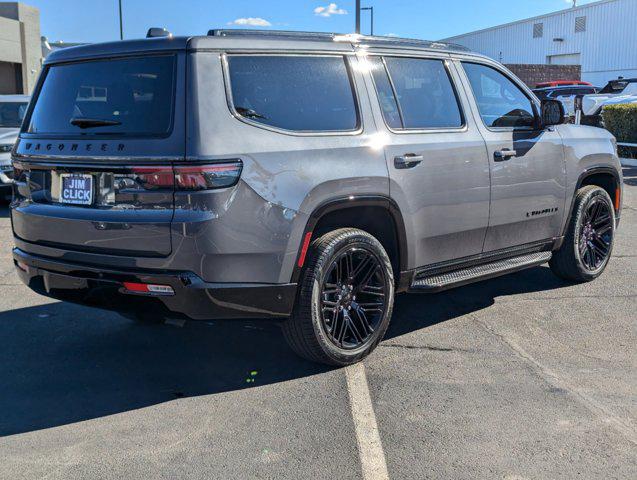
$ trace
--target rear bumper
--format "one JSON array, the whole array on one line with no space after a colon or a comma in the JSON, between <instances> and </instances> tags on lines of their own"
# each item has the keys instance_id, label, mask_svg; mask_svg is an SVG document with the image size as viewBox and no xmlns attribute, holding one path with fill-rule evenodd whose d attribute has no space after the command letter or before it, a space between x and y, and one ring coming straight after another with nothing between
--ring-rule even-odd
<instances>
[{"instance_id":1,"label":"rear bumper","mask_svg":"<svg viewBox=\"0 0 637 480\"><path fill-rule=\"evenodd\" d=\"M92 265L72 264L34 255L16 248L12 252L17 272L22 281L33 290L43 295L57 299L121 312L152 311L164 317L185 317L196 320L244 318L283 318L290 315L296 293L296 284L207 283L191 272L110 270ZM174 295L133 294L124 290L123 282L169 285L174 289Z\"/></svg>"}]
</instances>

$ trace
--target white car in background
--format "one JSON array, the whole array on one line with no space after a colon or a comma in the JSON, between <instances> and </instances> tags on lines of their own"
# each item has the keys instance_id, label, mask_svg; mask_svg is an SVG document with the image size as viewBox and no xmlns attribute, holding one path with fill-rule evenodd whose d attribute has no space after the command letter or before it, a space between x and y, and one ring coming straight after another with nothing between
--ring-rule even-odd
<instances>
[{"instance_id":1,"label":"white car in background","mask_svg":"<svg viewBox=\"0 0 637 480\"><path fill-rule=\"evenodd\" d=\"M30 100L30 96L26 95L0 95L0 198L5 197L10 193L12 173L13 169L11 163L11 151L16 140Z\"/></svg>"},{"instance_id":2,"label":"white car in background","mask_svg":"<svg viewBox=\"0 0 637 480\"><path fill-rule=\"evenodd\" d=\"M599 93L595 94L585 95L582 99L582 123L598 126L602 126L601 113L604 106L618 104L637 103L637 78L625 79L620 78L616 80L611 80Z\"/></svg>"}]
</instances>

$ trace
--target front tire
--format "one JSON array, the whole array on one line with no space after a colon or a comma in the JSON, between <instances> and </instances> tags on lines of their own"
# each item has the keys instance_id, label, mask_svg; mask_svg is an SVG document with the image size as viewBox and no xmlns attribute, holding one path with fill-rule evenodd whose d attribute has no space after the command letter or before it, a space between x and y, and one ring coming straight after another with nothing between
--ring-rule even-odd
<instances>
[{"instance_id":1,"label":"front tire","mask_svg":"<svg viewBox=\"0 0 637 480\"><path fill-rule=\"evenodd\" d=\"M572 214L564 241L560 249L554 252L549 264L551 269L557 276L570 281L585 282L595 279L603 272L607 265L611 255L613 245L615 229L615 212L611 199L605 190L597 186L590 185L580 188L575 197Z\"/></svg>"},{"instance_id":2,"label":"front tire","mask_svg":"<svg viewBox=\"0 0 637 480\"><path fill-rule=\"evenodd\" d=\"M309 360L335 366L344 366L358 362L374 350L383 337L389 325L394 302L394 277L390 259L379 241L367 232L352 228L343 228L325 234L313 242L306 267L302 272L298 295L293 314L283 325L284 335L291 348L299 355Z\"/></svg>"}]
</instances>

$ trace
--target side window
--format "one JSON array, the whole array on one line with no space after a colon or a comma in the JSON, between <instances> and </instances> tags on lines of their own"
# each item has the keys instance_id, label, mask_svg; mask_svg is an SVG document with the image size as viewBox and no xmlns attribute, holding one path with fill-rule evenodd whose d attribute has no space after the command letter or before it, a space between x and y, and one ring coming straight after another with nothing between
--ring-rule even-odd
<instances>
[{"instance_id":1,"label":"side window","mask_svg":"<svg viewBox=\"0 0 637 480\"><path fill-rule=\"evenodd\" d=\"M353 85L344 56L314 56L230 55L228 59L230 83L234 109L240 115L255 122L292 131L318 132L325 131L352 131L359 127L359 116L355 99Z\"/></svg>"},{"instance_id":2,"label":"side window","mask_svg":"<svg viewBox=\"0 0 637 480\"><path fill-rule=\"evenodd\" d=\"M403 126L400 112L395 95L386 70L385 65L381 57L373 56L368 59L371 66L371 71L373 76L378 98L386 124L391 128L400 130Z\"/></svg>"},{"instance_id":3,"label":"side window","mask_svg":"<svg viewBox=\"0 0 637 480\"><path fill-rule=\"evenodd\" d=\"M481 116L486 126L491 127L533 127L535 123L534 112L531 101L518 86L501 73L495 69L484 65L462 62L463 66L470 82L478 107Z\"/></svg>"},{"instance_id":4,"label":"side window","mask_svg":"<svg viewBox=\"0 0 637 480\"><path fill-rule=\"evenodd\" d=\"M385 66L380 59L374 59L372 71L386 122L391 127L409 129L445 128L462 127L463 120L457 98L448 73L442 60L395 57L384 57Z\"/></svg>"}]
</instances>

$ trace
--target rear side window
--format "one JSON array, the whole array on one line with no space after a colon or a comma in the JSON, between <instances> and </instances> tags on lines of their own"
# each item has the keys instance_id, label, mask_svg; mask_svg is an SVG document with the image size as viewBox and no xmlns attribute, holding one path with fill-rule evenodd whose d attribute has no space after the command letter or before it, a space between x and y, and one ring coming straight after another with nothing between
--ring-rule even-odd
<instances>
[{"instance_id":1,"label":"rear side window","mask_svg":"<svg viewBox=\"0 0 637 480\"><path fill-rule=\"evenodd\" d=\"M27 127L27 133L46 134L102 135L114 134L123 135L162 135L168 133L171 127L175 85L175 55L166 55L90 61L52 66L48 68Z\"/></svg>"},{"instance_id":2,"label":"rear side window","mask_svg":"<svg viewBox=\"0 0 637 480\"><path fill-rule=\"evenodd\" d=\"M386 123L391 127L409 129L450 128L455 128L463 126L463 119L456 95L450 77L442 60L395 57L387 57L383 59L371 58L373 76Z\"/></svg>"},{"instance_id":3,"label":"rear side window","mask_svg":"<svg viewBox=\"0 0 637 480\"><path fill-rule=\"evenodd\" d=\"M343 56L280 56L264 55L260 56L232 55L228 57L229 76L233 108L241 116L252 121L273 127L300 132L352 131L358 129L360 122L352 82L346 60Z\"/></svg>"},{"instance_id":4,"label":"rear side window","mask_svg":"<svg viewBox=\"0 0 637 480\"><path fill-rule=\"evenodd\" d=\"M488 127L533 127L535 123L534 111L531 101L517 85L504 75L495 69L484 65L462 62L463 66L472 88L479 111L484 123Z\"/></svg>"}]
</instances>

